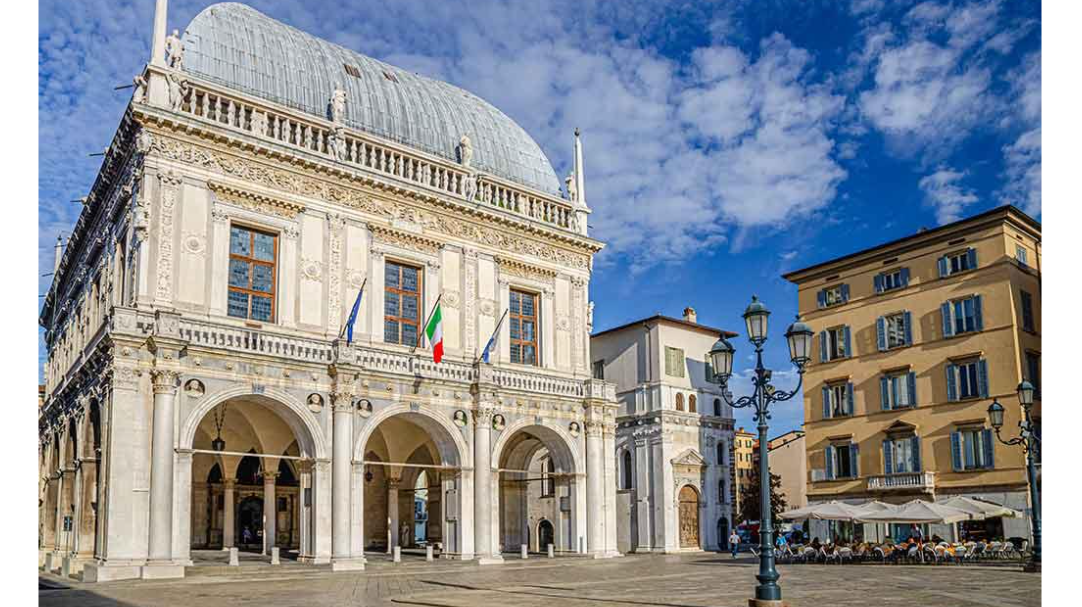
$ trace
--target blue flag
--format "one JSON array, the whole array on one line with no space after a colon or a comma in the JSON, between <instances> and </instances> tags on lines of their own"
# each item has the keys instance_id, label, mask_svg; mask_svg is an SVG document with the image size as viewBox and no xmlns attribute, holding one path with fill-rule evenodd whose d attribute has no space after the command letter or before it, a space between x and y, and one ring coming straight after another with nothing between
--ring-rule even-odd
<instances>
[{"instance_id":1,"label":"blue flag","mask_svg":"<svg viewBox=\"0 0 1082 607\"><path fill-rule=\"evenodd\" d=\"M490 356L495 344L504 319L509 311L505 310L505 312L501 317L492 335L488 341L483 351L481 358L486 364L490 363Z\"/></svg>"},{"instance_id":2,"label":"blue flag","mask_svg":"<svg viewBox=\"0 0 1082 607\"><path fill-rule=\"evenodd\" d=\"M347 321L345 328L347 339L347 345L352 342L354 324L358 315L359 310L363 294L364 284L363 282L358 294Z\"/></svg>"}]
</instances>

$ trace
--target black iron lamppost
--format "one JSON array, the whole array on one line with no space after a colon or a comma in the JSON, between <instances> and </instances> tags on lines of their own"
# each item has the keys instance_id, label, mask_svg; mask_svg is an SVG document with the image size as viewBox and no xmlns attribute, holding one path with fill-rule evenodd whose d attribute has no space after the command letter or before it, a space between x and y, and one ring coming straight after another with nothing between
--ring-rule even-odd
<instances>
[{"instance_id":1,"label":"black iron lamppost","mask_svg":"<svg viewBox=\"0 0 1082 607\"><path fill-rule=\"evenodd\" d=\"M1004 407L995 399L987 410L991 424L995 431L997 439L1005 445L1023 445L1026 456L1031 512L1032 531L1034 539L1031 560L1025 567L1026 571L1041 571L1041 534L1040 501L1036 476L1036 460L1039 455L1040 438L1035 431L1035 427L1031 417L1031 410L1034 399L1035 388L1029 381L1022 381L1017 388L1018 398L1022 408L1023 418L1018 424L1020 431L1020 436L1005 441L999 434L1004 421Z\"/></svg>"},{"instance_id":2,"label":"black iron lamppost","mask_svg":"<svg viewBox=\"0 0 1082 607\"><path fill-rule=\"evenodd\" d=\"M721 390L727 403L734 408L754 407L754 419L758 422L759 438L760 516L760 563L755 598L749 600L750 607L767 607L783 605L780 587L777 582L780 576L775 567L767 433L770 414L768 410L771 403L787 401L799 393L806 364L810 359L813 331L797 317L786 333L792 363L796 366L799 377L798 385L790 392L777 391L770 383L772 372L763 366L762 347L767 339L767 323L770 312L754 295L743 315L747 326L748 337L757 352L753 394L732 401L726 389ZM735 349L721 336L709 353L718 384L725 388L731 376Z\"/></svg>"}]
</instances>

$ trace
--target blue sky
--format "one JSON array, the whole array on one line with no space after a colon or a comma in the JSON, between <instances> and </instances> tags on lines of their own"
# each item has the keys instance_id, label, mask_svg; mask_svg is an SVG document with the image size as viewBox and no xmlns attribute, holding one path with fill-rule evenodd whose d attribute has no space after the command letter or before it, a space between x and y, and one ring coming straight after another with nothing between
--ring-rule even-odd
<instances>
[{"instance_id":1,"label":"blue sky","mask_svg":"<svg viewBox=\"0 0 1082 607\"><path fill-rule=\"evenodd\" d=\"M767 365L789 369L781 334L795 313L795 290L779 274L1010 202L1041 218L1041 126L1040 3L1035 1L909 2L884 0L684 2L620 1L517 2L474 0L466 4L401 0L396 2L252 0L252 7L294 26L401 67L451 82L484 97L520 123L540 144L562 177L570 168L574 127L582 128L592 234L609 244L596 261L590 296L596 303L595 330L659 312L677 316L686 305L697 308L700 322L742 332L740 314L754 292L774 310L774 340L768 344ZM112 87L129 83L148 58L154 0L41 0L39 20L39 266L50 272L56 235L72 227L81 205L69 202L87 194L101 159L86 156L107 147L131 94ZM170 1L169 29L182 29L208 2ZM775 411L771 435L799 426L803 413L797 401ZM750 345L736 339L738 371L750 365ZM775 373L783 386L795 379L793 373ZM737 423L751 427L750 416L740 413ZM738 395L747 383L744 372L736 383ZM47 291L50 277L41 278L40 293Z\"/></svg>"}]
</instances>

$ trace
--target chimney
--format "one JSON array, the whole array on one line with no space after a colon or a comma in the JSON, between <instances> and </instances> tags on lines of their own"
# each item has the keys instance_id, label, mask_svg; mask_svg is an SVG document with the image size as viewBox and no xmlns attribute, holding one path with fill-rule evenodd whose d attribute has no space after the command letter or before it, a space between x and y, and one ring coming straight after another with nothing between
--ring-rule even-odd
<instances>
[{"instance_id":1,"label":"chimney","mask_svg":"<svg viewBox=\"0 0 1082 607\"><path fill-rule=\"evenodd\" d=\"M697 318L696 311L690 307L686 307L683 311L683 317L686 322L693 323L697 323Z\"/></svg>"}]
</instances>

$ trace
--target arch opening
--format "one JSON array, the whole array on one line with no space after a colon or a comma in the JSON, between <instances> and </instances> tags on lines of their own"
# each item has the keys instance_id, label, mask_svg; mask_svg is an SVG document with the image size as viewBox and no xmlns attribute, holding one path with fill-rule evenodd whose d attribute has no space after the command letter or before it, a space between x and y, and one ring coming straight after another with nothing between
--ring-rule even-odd
<instances>
[{"instance_id":1,"label":"arch opening","mask_svg":"<svg viewBox=\"0 0 1082 607\"><path fill-rule=\"evenodd\" d=\"M283 559L300 559L314 554L315 511L311 506L315 480L311 464L313 457L320 451L318 438L310 431L312 420L305 420L291 405L266 396L245 394L226 398L193 414L202 416L190 424L192 456L187 499L191 502L188 536L190 550L212 550L233 547L246 551L268 554L277 546Z\"/></svg>"},{"instance_id":2,"label":"arch opening","mask_svg":"<svg viewBox=\"0 0 1082 607\"><path fill-rule=\"evenodd\" d=\"M576 503L578 488L578 462L569 440L553 429L542 425L529 425L517 429L498 441L494 458L499 466L494 523L499 549L504 552L518 553L523 544L533 551L546 551L548 543L553 543L555 551L575 551L577 544L573 534L578 523ZM542 520L549 525L551 532L550 542L541 542L540 532Z\"/></svg>"}]
</instances>

